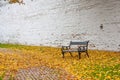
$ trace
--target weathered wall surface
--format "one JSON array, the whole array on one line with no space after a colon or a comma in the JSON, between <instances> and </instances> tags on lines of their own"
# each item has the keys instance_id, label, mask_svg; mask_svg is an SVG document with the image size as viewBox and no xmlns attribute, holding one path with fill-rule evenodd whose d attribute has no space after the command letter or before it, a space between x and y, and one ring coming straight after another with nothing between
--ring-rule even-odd
<instances>
[{"instance_id":1,"label":"weathered wall surface","mask_svg":"<svg viewBox=\"0 0 120 80\"><path fill-rule=\"evenodd\" d=\"M120 0L45 0L47 1L41 0L25 0L24 3L26 4L10 4L1 2L0 5L0 42L3 43L15 43L31 45L39 45L58 46L67 44L72 40L81 40L79 41L89 40L90 42L89 48L101 49L110 50L115 50L120 51ZM103 30L99 29L101 24L103 24Z\"/></svg>"}]
</instances>

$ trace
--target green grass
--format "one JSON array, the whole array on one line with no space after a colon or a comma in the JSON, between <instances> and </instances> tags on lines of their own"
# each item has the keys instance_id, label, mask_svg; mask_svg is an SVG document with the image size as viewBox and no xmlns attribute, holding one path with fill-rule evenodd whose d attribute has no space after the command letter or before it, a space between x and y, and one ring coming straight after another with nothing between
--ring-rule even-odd
<instances>
[{"instance_id":1,"label":"green grass","mask_svg":"<svg viewBox=\"0 0 120 80\"><path fill-rule=\"evenodd\" d=\"M94 79L105 80L112 80L110 79L116 80L114 79L120 77L120 64L117 64L113 66L104 66L96 65L94 70L95 71L88 75L92 75L90 76L96 78Z\"/></svg>"},{"instance_id":2,"label":"green grass","mask_svg":"<svg viewBox=\"0 0 120 80\"><path fill-rule=\"evenodd\" d=\"M12 44L8 44L0 43L0 48L21 48L26 46L24 45Z\"/></svg>"}]
</instances>

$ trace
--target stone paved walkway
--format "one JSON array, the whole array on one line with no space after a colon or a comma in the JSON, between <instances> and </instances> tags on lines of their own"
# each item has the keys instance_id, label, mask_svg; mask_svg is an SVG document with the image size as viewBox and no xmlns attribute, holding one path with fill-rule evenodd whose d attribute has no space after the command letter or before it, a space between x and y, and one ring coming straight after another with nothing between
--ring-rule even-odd
<instances>
[{"instance_id":1,"label":"stone paved walkway","mask_svg":"<svg viewBox=\"0 0 120 80\"><path fill-rule=\"evenodd\" d=\"M53 69L45 66L41 66L41 67L32 68L26 69L22 69L18 70L18 71L15 76L14 79L15 80L77 80L76 77L70 74L64 70L62 69ZM5 80L9 80L10 76L11 75L5 75L7 76L3 79Z\"/></svg>"}]
</instances>

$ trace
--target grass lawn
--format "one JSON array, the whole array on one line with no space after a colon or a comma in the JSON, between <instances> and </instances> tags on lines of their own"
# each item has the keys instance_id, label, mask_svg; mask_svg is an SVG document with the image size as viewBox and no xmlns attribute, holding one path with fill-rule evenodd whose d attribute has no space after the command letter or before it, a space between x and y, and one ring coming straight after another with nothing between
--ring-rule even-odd
<instances>
[{"instance_id":1,"label":"grass lawn","mask_svg":"<svg viewBox=\"0 0 120 80\"><path fill-rule=\"evenodd\" d=\"M2 80L3 77L6 71L10 71L12 76L14 74L15 76L14 72L15 72L22 68L27 68L32 67L43 66L41 65L47 66L51 68L62 68L66 70L68 72L74 75L80 80L82 79L83 80L120 80L120 52L105 51L95 50L88 50L90 57L89 59L85 54L86 53L82 53L81 58L82 59L78 59L78 55L77 53L73 53L73 57L70 56L70 54L65 54L65 58L64 59L62 58L61 49L59 48L52 47L34 46L15 45L11 44L0 44L0 48L5 49L3 48L7 49L3 51L0 51L0 76L1 74L0 80Z\"/></svg>"}]
</instances>

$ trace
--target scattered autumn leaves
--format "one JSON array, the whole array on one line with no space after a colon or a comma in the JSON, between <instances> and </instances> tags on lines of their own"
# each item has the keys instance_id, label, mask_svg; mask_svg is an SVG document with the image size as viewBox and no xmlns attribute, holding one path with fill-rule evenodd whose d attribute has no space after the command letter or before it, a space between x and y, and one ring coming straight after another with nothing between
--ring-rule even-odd
<instances>
[{"instance_id":1,"label":"scattered autumn leaves","mask_svg":"<svg viewBox=\"0 0 120 80\"><path fill-rule=\"evenodd\" d=\"M9 3L16 3L23 4L23 0L9 0Z\"/></svg>"},{"instance_id":2,"label":"scattered autumn leaves","mask_svg":"<svg viewBox=\"0 0 120 80\"><path fill-rule=\"evenodd\" d=\"M120 52L113 52L105 51L93 50L89 50L90 58L86 58L88 57L83 52L81 56L82 56L80 60L78 59L78 55L77 53L73 53L73 57L70 56L70 54L65 54L65 58L63 59L61 54L61 50L60 48L48 47L29 46L13 45L7 45L3 47L7 47L6 51L0 51L0 74L2 75L3 73L8 71L15 72L21 68L26 68L40 66L45 65L43 66L48 66L52 68L63 68L67 71L71 73L76 76L77 76L78 79L91 79L89 80L96 79L100 80L107 79L105 80L116 79L120 79ZM2 47L1 45L0 47Z\"/></svg>"}]
</instances>

